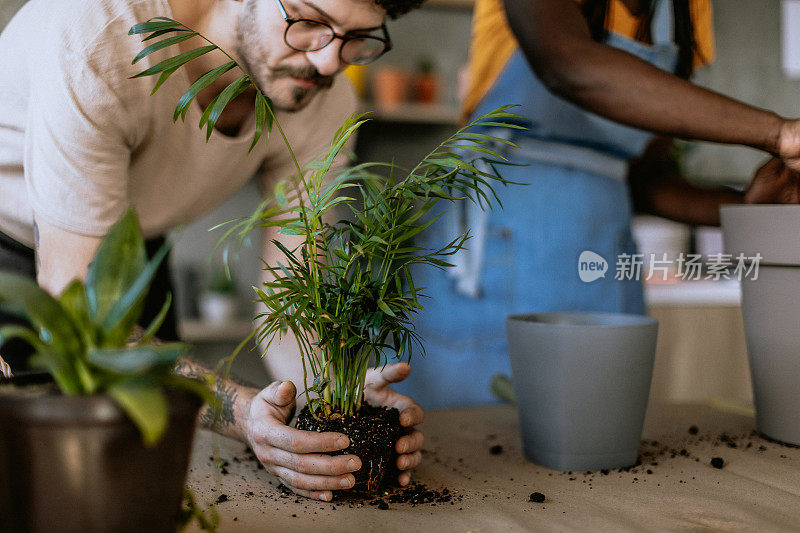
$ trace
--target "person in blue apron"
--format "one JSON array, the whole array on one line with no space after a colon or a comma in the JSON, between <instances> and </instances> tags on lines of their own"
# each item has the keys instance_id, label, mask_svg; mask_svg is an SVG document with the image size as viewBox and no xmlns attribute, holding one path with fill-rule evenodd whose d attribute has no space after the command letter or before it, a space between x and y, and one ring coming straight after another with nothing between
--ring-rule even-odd
<instances>
[{"instance_id":1,"label":"person in blue apron","mask_svg":"<svg viewBox=\"0 0 800 533\"><path fill-rule=\"evenodd\" d=\"M610 102L572 102L554 94L552 78L531 68L531 57L546 65L540 54L523 48L537 41L517 34L523 47L516 47L470 113L472 119L505 104L521 104L512 111L530 120L529 129L506 136L520 148L500 148L514 166L499 167L503 179L526 184L497 189L503 208L486 211L463 201L449 207L441 223L430 227L420 245L433 248L470 229L469 249L454 256L451 270L418 269L414 283L426 287L425 310L418 315L414 324L424 343L427 356L416 355L411 362L413 371L399 389L417 399L425 408L497 402L490 391L489 380L494 374L510 372L506 349L505 316L520 312L573 311L645 314L642 285L638 279L616 279L617 258L637 253L630 230L633 208L629 180L629 162L670 143L653 142L654 132L644 130L642 117L606 113L640 127L625 125L597 114ZM695 61L697 45L687 0L640 2L640 27L633 37L607 30L609 2L585 2L582 17L574 0L506 0L534 7L543 24L558 18L583 24L582 31L616 60L628 61L654 78L653 83L686 83L673 73L689 76ZM676 190L697 207L689 223L718 224L717 206L721 203L743 202L742 194L731 191L700 191L664 180L651 179L652 185ZM800 141L782 162L776 159L761 170L760 183L775 183L775 176L782 175L782 188L797 188L798 176L783 163L795 164ZM585 282L578 273L579 259L587 251L607 262L605 275ZM474 38L479 39L493 18L487 3L500 7L500 0L477 0ZM701 123L696 130L715 132L705 136L709 141L742 142L734 131L729 138ZM659 123L658 132L684 136L687 123L695 119L685 116L675 122L673 132ZM715 94L746 118L753 109ZM756 201L767 202L777 193L772 187L760 187ZM625 88L631 95L652 81L645 76L638 85ZM652 192L635 180L638 196L650 198ZM537 36L559 32L558 28L547 26ZM636 164L636 168L652 173L652 166ZM488 41L498 40L496 27ZM688 128L692 138L704 136ZM678 205L672 218L680 218ZM573 9L573 16L559 11ZM658 214L670 216L669 208ZM499 136L508 130L493 130ZM623 0L614 1L619 10Z\"/></svg>"}]
</instances>

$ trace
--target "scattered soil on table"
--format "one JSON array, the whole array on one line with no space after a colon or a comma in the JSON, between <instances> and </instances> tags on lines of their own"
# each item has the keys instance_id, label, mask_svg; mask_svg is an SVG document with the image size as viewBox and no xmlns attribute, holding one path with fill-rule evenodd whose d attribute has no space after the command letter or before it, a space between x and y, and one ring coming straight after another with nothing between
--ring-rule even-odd
<instances>
[{"instance_id":1,"label":"scattered soil on table","mask_svg":"<svg viewBox=\"0 0 800 533\"><path fill-rule=\"evenodd\" d=\"M297 429L321 432L338 432L347 435L350 440L350 446L344 450L330 453L331 455L350 454L358 456L362 463L362 467L354 473L355 485L349 491L370 495L375 493L380 487L385 476L394 474L397 455L394 449L396 441L404 433L399 421L399 411L395 408L377 407L364 403L356 416L341 416L327 420L315 420L307 405L301 412L296 423Z\"/></svg>"},{"instance_id":2,"label":"scattered soil on table","mask_svg":"<svg viewBox=\"0 0 800 533\"><path fill-rule=\"evenodd\" d=\"M503 449L502 445L494 445L489 450L492 455L498 455L503 453Z\"/></svg>"},{"instance_id":3,"label":"scattered soil on table","mask_svg":"<svg viewBox=\"0 0 800 533\"><path fill-rule=\"evenodd\" d=\"M389 509L388 504L393 503L407 504L413 507L419 505L454 504L463 500L463 496L454 494L448 489L433 489L422 483L414 482L405 487L395 487L383 486L379 494L369 498L361 494L350 491L333 491L334 498L333 502L342 505L346 505L351 508L367 506L376 506L382 510ZM289 488L282 484L278 488L281 492L282 497L297 497ZM297 504L303 500L296 499Z\"/></svg>"},{"instance_id":4,"label":"scattered soil on table","mask_svg":"<svg viewBox=\"0 0 800 533\"><path fill-rule=\"evenodd\" d=\"M734 449L759 454L770 450L766 444L771 443L780 448L794 448L794 446L777 441L772 441L755 431L740 434L722 433L702 433L698 426L692 424L687 430L688 435L682 437L665 439L664 441L647 439L640 442L640 454L635 464L628 467L595 471L586 471L582 476L577 472L561 472L552 474L567 477L569 481L585 484L591 489L596 477L612 476L622 477L627 474L632 484L649 482L665 483L673 480L659 471L659 467L671 462L688 460L697 463L706 464L709 468L722 469L728 464L723 457L717 455L717 448ZM678 484L689 484L696 477L688 475L680 476L684 472L680 471L675 474ZM790 459L785 455L781 455L782 459Z\"/></svg>"},{"instance_id":5,"label":"scattered soil on table","mask_svg":"<svg viewBox=\"0 0 800 533\"><path fill-rule=\"evenodd\" d=\"M590 490L595 482L602 484L606 477L626 479L633 484L646 483L665 487L669 484L687 486L706 469L716 468L717 458L723 467L727 466L725 450L733 449L738 453L762 454L771 452L777 455L785 449L797 447L764 438L755 431L740 433L704 433L696 426L690 426L685 433L660 440L641 440L640 455L635 465L623 468L580 472L547 472L548 477L561 476ZM388 510L401 506L429 506L456 505L458 510L475 496L475 490L453 491L443 488L436 489L417 482L405 487L396 486L397 470L387 474L378 492L371 495L350 491L333 491L334 501L328 504L299 497L278 482L268 480L265 485L242 484L238 491L228 488L218 498L222 501L235 501L242 497L246 500L256 499L265 505L269 502L286 505L290 513L294 504L301 504L311 514L335 511L345 506L352 508L374 507L378 510ZM263 468L250 448L226 460L209 456L209 465L228 479L237 478L245 469L254 473ZM446 447L422 451L423 461L436 463L469 480L474 480L475 471L469 468L470 461L463 457L449 456ZM550 500L541 492L530 493L531 488L518 496L529 504L549 502L558 502L558 494L551 494L552 490L547 490ZM487 435L489 452L495 446L500 446L495 435ZM693 464L685 472L674 463L688 460ZM518 452L512 444L503 448L503 453L514 455ZM485 493L482 500L495 498L492 493ZM789 455L781 454L780 458L789 461L793 460ZM660 468L670 464L669 473ZM223 492L218 488L212 490L212 494ZM394 466L395 460L392 456L390 466ZM539 484L540 489L548 486Z\"/></svg>"}]
</instances>

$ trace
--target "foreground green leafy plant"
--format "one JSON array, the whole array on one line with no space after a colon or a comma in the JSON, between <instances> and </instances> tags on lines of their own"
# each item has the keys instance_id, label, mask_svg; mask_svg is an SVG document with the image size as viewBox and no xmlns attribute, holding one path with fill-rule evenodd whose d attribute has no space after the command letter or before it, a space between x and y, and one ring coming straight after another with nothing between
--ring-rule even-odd
<instances>
[{"instance_id":1,"label":"foreground green leafy plant","mask_svg":"<svg viewBox=\"0 0 800 533\"><path fill-rule=\"evenodd\" d=\"M264 266L273 279L255 291L268 310L260 316L257 339L267 350L274 340L290 330L298 342L303 365L306 396L315 418L356 414L362 404L367 368L384 364L390 354L398 359L410 359L414 345L425 351L412 326L413 315L422 310L423 289L414 286L412 269L417 266L452 267L444 259L464 248L469 236L463 233L436 250L414 246L413 238L433 224L438 217L426 217L439 202L473 201L485 208L500 203L493 186L510 183L499 176L494 167L507 162L496 150L502 144L516 146L502 137L474 133L472 127L523 128L508 121L521 120L505 106L481 117L456 132L408 172L392 164L364 163L333 175L334 161L364 121L364 115L353 116L338 130L326 155L302 169L286 137L282 136L296 167L296 176L277 185L273 197L266 198L252 216L232 222L221 241L236 234L241 242L254 228L277 227L279 234L303 236L303 244L291 250L274 240L285 261ZM235 67L243 75L227 86L205 109L199 125L209 139L217 119L232 100L250 88L255 90L256 133L250 150L274 124L283 135L270 101L253 82L249 74L228 54L194 30L172 19L159 17L131 27L130 35L147 35L143 41L155 41L134 58L134 63L150 54L195 37L208 44L166 59L133 77L158 76L153 93L181 66L214 50L221 50L231 61L205 73L180 98L172 119L183 118L198 93ZM336 207L348 207L353 219L330 223L330 218Z\"/></svg>"},{"instance_id":2,"label":"foreground green leafy plant","mask_svg":"<svg viewBox=\"0 0 800 533\"><path fill-rule=\"evenodd\" d=\"M207 386L195 380L173 374L174 364L190 347L182 343L152 344L153 337L165 319L171 300L169 294L159 313L137 341L129 343L129 338L141 315L146 295L158 268L169 250L165 244L148 262L137 217L131 208L111 230L101 245L88 271L85 283L75 279L57 299L39 287L34 280L13 274L0 272L0 303L29 319L32 327L11 325L0 328L0 346L15 338L24 339L36 350L30 363L49 372L62 392L67 395L88 395L105 393L112 397L140 430L145 444L152 445L159 441L167 426L169 413L165 388L187 389L210 402L212 396Z\"/></svg>"}]
</instances>

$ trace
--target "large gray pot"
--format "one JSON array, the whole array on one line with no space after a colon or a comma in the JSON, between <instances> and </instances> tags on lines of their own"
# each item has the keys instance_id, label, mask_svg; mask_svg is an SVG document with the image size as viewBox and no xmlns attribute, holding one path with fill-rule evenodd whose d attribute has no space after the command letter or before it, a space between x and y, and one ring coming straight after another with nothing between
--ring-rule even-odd
<instances>
[{"instance_id":1,"label":"large gray pot","mask_svg":"<svg viewBox=\"0 0 800 533\"><path fill-rule=\"evenodd\" d=\"M720 208L726 254L732 254L734 261L740 253L749 258L761 253L757 279L751 275L742 279L742 307L757 417L757 429L767 437L800 446L800 206L786 205L728 205Z\"/></svg>"},{"instance_id":2,"label":"large gray pot","mask_svg":"<svg viewBox=\"0 0 800 533\"><path fill-rule=\"evenodd\" d=\"M170 426L162 441L151 449L143 445L138 431L108 396L65 397L51 389L40 393L22 394L0 389L0 531L82 532L175 531L177 514L180 508L197 412L201 400L183 391L170 392Z\"/></svg>"},{"instance_id":3,"label":"large gray pot","mask_svg":"<svg viewBox=\"0 0 800 533\"><path fill-rule=\"evenodd\" d=\"M528 459L540 465L559 470L598 470L630 466L636 462L652 376L657 336L657 321L643 316L593 313L541 313L509 316L506 323L510 361L525 454Z\"/></svg>"}]
</instances>

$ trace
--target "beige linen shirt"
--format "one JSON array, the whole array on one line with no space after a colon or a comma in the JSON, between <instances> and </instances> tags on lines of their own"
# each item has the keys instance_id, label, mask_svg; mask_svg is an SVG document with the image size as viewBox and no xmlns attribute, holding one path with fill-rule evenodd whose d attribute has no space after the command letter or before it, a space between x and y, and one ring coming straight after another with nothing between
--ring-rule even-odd
<instances>
[{"instance_id":1,"label":"beige linen shirt","mask_svg":"<svg viewBox=\"0 0 800 533\"><path fill-rule=\"evenodd\" d=\"M130 26L157 16L172 16L166 0L31 0L19 11L0 36L0 230L24 244L33 247L33 213L55 226L80 234L102 237L131 204L137 209L146 238L157 236L200 216L230 196L261 169L264 182L290 176L294 168L286 148L276 131L267 144L265 135L251 154L247 155L255 125L252 117L235 138L214 132L208 144L198 125L202 110L194 101L184 123L171 121L175 104L191 83L181 69L153 96L149 95L156 78L132 79L128 78L169 56L169 51L158 52L132 66L131 61L142 48L141 36L128 36ZM276 114L301 164L312 160L328 146L336 129L356 109L356 97L348 81L342 77L301 112Z\"/></svg>"}]
</instances>

